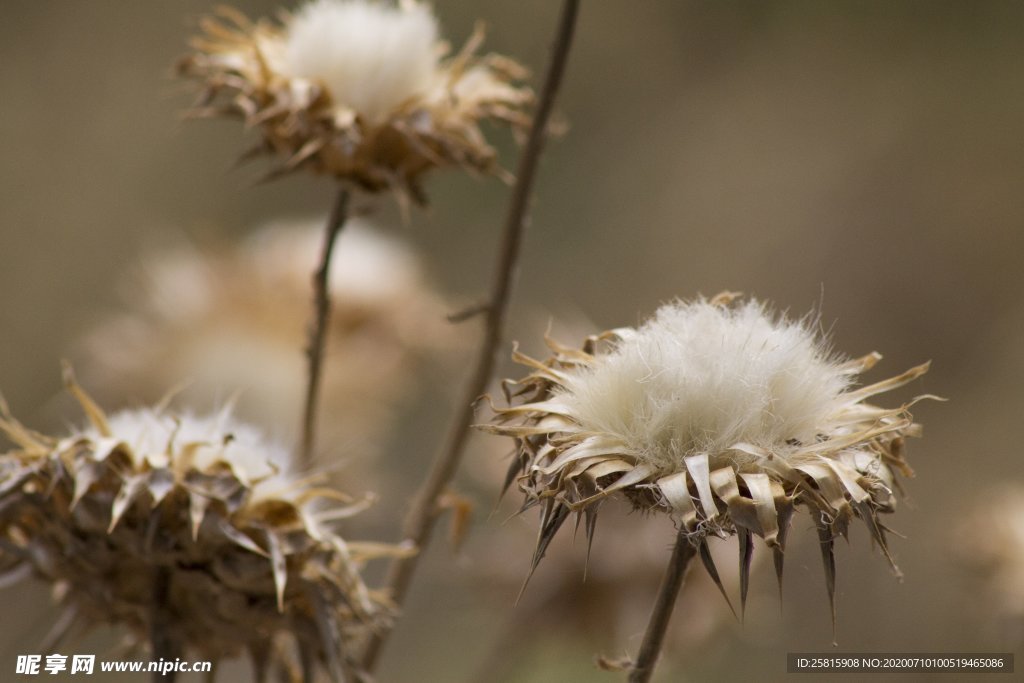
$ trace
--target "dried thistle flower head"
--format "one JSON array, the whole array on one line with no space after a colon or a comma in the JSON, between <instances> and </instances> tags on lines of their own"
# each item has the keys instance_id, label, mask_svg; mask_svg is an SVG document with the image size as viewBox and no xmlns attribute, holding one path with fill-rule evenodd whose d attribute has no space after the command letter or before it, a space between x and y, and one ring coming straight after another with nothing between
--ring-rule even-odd
<instances>
[{"instance_id":1,"label":"dried thistle flower head","mask_svg":"<svg viewBox=\"0 0 1024 683\"><path fill-rule=\"evenodd\" d=\"M589 338L580 351L547 340L555 356L541 363L516 352L515 359L533 370L526 378L514 383L516 403L497 412L489 431L516 437L518 454L505 486L517 479L527 499L523 507L541 506L541 529L533 567L571 511L586 516L588 534L593 534L598 506L607 496L620 491L639 509L666 511L689 533L713 579L718 575L707 549L708 536L736 535L740 540L742 600L746 598L753 535L760 536L773 549L780 586L785 541L794 507L804 507L818 527L833 617L835 568L832 547L836 535L845 535L851 518L860 518L889 558L881 513L894 510L894 471L911 474L903 458L904 437L919 433L904 405L888 409L868 404L865 399L903 385L926 372L927 364L869 386L854 389L855 376L877 363L878 353L847 361L829 353L806 321L794 322L770 313L764 304L754 301L733 305L734 294L726 293L713 299L667 304L639 329L623 328Z\"/></svg>"},{"instance_id":2,"label":"dried thistle flower head","mask_svg":"<svg viewBox=\"0 0 1024 683\"><path fill-rule=\"evenodd\" d=\"M666 539L674 535L669 515L650 516L639 528L628 512L628 502L611 497L602 504L601 531L585 549L578 544L550 547L544 558L545 570L530 578L531 589L520 596L494 656L507 659L549 638L572 634L587 642L625 643L642 631L650 615L647 596L655 594L664 574ZM503 500L492 516L492 523L502 527L494 532L471 537L467 552L475 561L466 565L467 577L493 594L514 594L522 588L524 566L510 557L527 561L536 544L536 532L526 520L514 515L516 502ZM730 600L723 601L706 573L689 577L680 599L687 618L672 620L666 635L666 646L678 653L707 653L714 636L735 625ZM505 474L510 456L507 439L484 439L462 468L474 490L484 497ZM558 316L560 336L584 338L594 327L590 320L562 312ZM537 310L531 314L525 328L540 335L552 319L552 312ZM738 567L733 563L719 567L721 584L728 587L738 584ZM709 546L714 558L723 559L735 550L735 543L719 543ZM755 567L767 558L757 553L752 562Z\"/></svg>"},{"instance_id":3,"label":"dried thistle flower head","mask_svg":"<svg viewBox=\"0 0 1024 683\"><path fill-rule=\"evenodd\" d=\"M236 415L269 428L275 437L293 441L298 424L304 388L305 363L301 350L306 341L309 264L316 261L322 227L315 221L285 221L260 228L239 245L205 250L184 247L150 254L129 283L126 311L101 320L83 339L75 355L85 381L106 404L126 400L157 402L169 386L186 379L181 399L205 408L201 401L238 392ZM335 304L332 311L321 407L325 440L338 445L338 451L372 457L401 399L413 386L419 361L452 345L452 329L444 322L445 304L435 292L411 248L356 219L345 229L331 265L329 284Z\"/></svg>"},{"instance_id":4,"label":"dried thistle flower head","mask_svg":"<svg viewBox=\"0 0 1024 683\"><path fill-rule=\"evenodd\" d=\"M235 10L222 9L203 23L205 34L193 41L194 52L181 61L179 72L202 83L204 90L192 113L197 116L232 116L261 131L264 143L260 149L284 159L272 176L303 168L351 182L370 192L393 190L422 203L421 174L435 167L460 166L478 172L496 172L495 154L478 127L483 120L505 122L522 129L529 122L524 110L532 98L530 90L517 84L526 77L523 67L498 55L474 56L484 36L480 27L456 56L445 57L448 47L439 39L437 22L428 5L414 0L404 0L396 5L372 0L312 0L278 23L267 21L251 22Z\"/></svg>"},{"instance_id":5,"label":"dried thistle flower head","mask_svg":"<svg viewBox=\"0 0 1024 683\"><path fill-rule=\"evenodd\" d=\"M359 573L363 561L398 549L378 544L345 542L332 528L333 521L353 515L368 504L297 478L288 471L288 453L264 440L255 429L235 422L226 412L215 416L174 415L159 407L105 415L68 375L68 386L88 415L90 424L60 439L36 433L15 420L4 405L0 407L0 429L16 446L0 458L0 564L5 571L28 571L53 584L56 597L66 610L66 625L118 624L127 628L136 645L147 642L156 625L178 653L216 661L248 653L259 668L276 659L293 661L295 649L309 668L323 668L337 679L349 668L348 645L387 616L387 605L365 587Z\"/></svg>"}]
</instances>

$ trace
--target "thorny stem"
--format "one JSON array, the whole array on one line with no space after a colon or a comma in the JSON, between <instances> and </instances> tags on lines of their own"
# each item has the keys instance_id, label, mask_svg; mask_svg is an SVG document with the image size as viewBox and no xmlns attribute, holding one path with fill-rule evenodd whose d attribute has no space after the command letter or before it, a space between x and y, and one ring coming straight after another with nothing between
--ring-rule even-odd
<instances>
[{"instance_id":1,"label":"thorny stem","mask_svg":"<svg viewBox=\"0 0 1024 683\"><path fill-rule=\"evenodd\" d=\"M663 641L678 594L682 586L688 566L696 553L696 548L686 537L685 532L681 529L678 534L666 572L663 578L659 593L636 660L631 667L628 683L647 683L653 674Z\"/></svg>"},{"instance_id":2,"label":"thorny stem","mask_svg":"<svg viewBox=\"0 0 1024 683\"><path fill-rule=\"evenodd\" d=\"M564 0L551 57L525 147L519 161L488 305L484 308L485 332L475 367L446 436L442 449L437 453L428 477L421 488L407 517L403 530L405 540L415 545L420 552L408 557L395 559L390 566L385 584L397 606L402 604L419 560L424 554L440 511L438 502L457 470L474 417L476 400L484 392L491 377L502 340L515 271L526 225L537 167L547 138L549 122L555 100L560 87L573 37L580 0ZM367 672L372 672L389 631L385 630L373 635L367 644L362 663Z\"/></svg>"},{"instance_id":3,"label":"thorny stem","mask_svg":"<svg viewBox=\"0 0 1024 683\"><path fill-rule=\"evenodd\" d=\"M347 219L350 194L347 188L340 187L326 225L320 263L312 278L314 294L314 316L309 329L306 353L308 362L308 377L302 419L301 443L299 452L301 464L308 466L312 459L315 441L317 408L322 371L324 349L331 306L329 290L329 279L330 267L335 241Z\"/></svg>"}]
</instances>

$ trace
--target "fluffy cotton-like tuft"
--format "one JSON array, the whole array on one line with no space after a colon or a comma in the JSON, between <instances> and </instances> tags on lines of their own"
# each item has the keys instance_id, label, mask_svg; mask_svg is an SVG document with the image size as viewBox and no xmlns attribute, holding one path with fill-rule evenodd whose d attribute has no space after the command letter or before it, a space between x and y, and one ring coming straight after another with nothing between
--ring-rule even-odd
<instances>
[{"instance_id":1,"label":"fluffy cotton-like tuft","mask_svg":"<svg viewBox=\"0 0 1024 683\"><path fill-rule=\"evenodd\" d=\"M834 620L835 561L832 550L835 537L845 535L851 518L862 520L895 569L878 515L894 511L895 473L912 474L904 459L905 438L920 434L906 404L891 408L869 404L867 399L907 384L928 371L927 363L871 385L854 388L855 378L881 359L877 352L849 360L833 356L807 321L791 322L758 302L736 303L737 294L725 292L712 299L670 303L638 329L622 328L589 337L579 350L546 340L554 355L542 362L517 353L513 358L532 369L527 377L505 384L512 406L494 407L495 419L484 429L516 438L516 456L507 475L506 488L515 480L525 495L524 508L540 506L541 528L534 556L534 569L558 530L573 512L586 518L587 536L593 536L599 505L612 494L623 493L637 509L666 511L699 550L713 580L720 582L707 547L708 537L736 534L741 548L741 601L746 598L754 536L760 536L773 552L777 576L781 584L786 539L795 508L806 508L817 527Z\"/></svg>"},{"instance_id":2,"label":"fluffy cotton-like tuft","mask_svg":"<svg viewBox=\"0 0 1024 683\"><path fill-rule=\"evenodd\" d=\"M810 443L822 432L849 384L849 376L829 355L808 325L772 315L763 304L753 300L733 309L699 300L667 304L654 317L592 366L569 376L564 387L556 392L556 399L571 406L570 412L584 430L619 435L630 452L668 473L679 469L685 456L697 453L720 454L738 443L748 443L781 455L794 445Z\"/></svg>"},{"instance_id":3,"label":"fluffy cotton-like tuft","mask_svg":"<svg viewBox=\"0 0 1024 683\"><path fill-rule=\"evenodd\" d=\"M289 25L285 44L283 70L287 75L322 82L336 105L352 109L372 123L378 123L405 101L424 94L430 89L437 67L438 24L429 7L418 3L404 3L399 7L367 0L314 0L300 8Z\"/></svg>"},{"instance_id":4,"label":"fluffy cotton-like tuft","mask_svg":"<svg viewBox=\"0 0 1024 683\"><path fill-rule=\"evenodd\" d=\"M214 416L174 415L162 407L125 411L108 416L67 373L65 382L88 416L89 426L60 438L40 434L19 423L0 400L0 433L15 445L0 456L0 567L18 577L33 574L50 583L65 612L61 623L112 624L126 628L130 646L147 642L156 627L181 655L215 662L249 653L257 664L304 672L303 680L318 680L317 671L328 671L331 680L343 680L343 669L354 669L354 646L389 618L389 608L364 585L360 572L365 560L403 553L404 549L341 538L333 523L363 511L371 499L357 500L318 484L317 477L293 477L287 451L264 440L256 429L234 421L226 410Z\"/></svg>"},{"instance_id":5,"label":"fluffy cotton-like tuft","mask_svg":"<svg viewBox=\"0 0 1024 683\"><path fill-rule=\"evenodd\" d=\"M179 73L202 84L202 94L191 111L192 117L237 117L262 135L263 143L245 156L264 154L279 158L269 177L277 177L303 169L328 175L372 193L393 191L401 201L427 202L422 179L432 168L457 167L480 173L504 174L481 126L484 121L508 124L519 131L528 128L532 92L522 84L528 72L511 59L495 54L477 55L485 35L479 25L462 49L452 53L428 4L413 0L390 2L367 0L312 0L281 21L253 21L231 8L219 7L203 23L203 34L193 42L194 51L179 62Z\"/></svg>"},{"instance_id":6,"label":"fluffy cotton-like tuft","mask_svg":"<svg viewBox=\"0 0 1024 683\"><path fill-rule=\"evenodd\" d=\"M189 454L192 466L201 471L210 470L220 463L228 465L239 478L249 483L273 481L283 485L292 479L294 462L290 451L280 444L267 441L258 428L234 419L226 409L219 414L199 415L188 413L174 415L148 408L122 410L106 418L109 431L119 441L127 446L136 467L153 466L174 466L173 459L185 452ZM84 439L99 441L105 437L91 424L83 430L71 436L71 440Z\"/></svg>"}]
</instances>

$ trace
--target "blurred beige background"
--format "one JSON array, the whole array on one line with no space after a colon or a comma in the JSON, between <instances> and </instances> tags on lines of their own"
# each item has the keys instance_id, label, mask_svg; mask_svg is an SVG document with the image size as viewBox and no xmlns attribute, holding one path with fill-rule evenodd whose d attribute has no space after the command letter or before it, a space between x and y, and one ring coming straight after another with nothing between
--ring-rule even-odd
<instances>
[{"instance_id":1,"label":"blurred beige background","mask_svg":"<svg viewBox=\"0 0 1024 683\"><path fill-rule=\"evenodd\" d=\"M891 525L908 537L892 544L906 581L896 582L860 527L839 550L839 651L1022 651L984 610L954 562L951 528L991 484L1024 477L1021 459L1024 370L1024 40L1024 4L1012 2L629 2L586 2L560 108L572 127L545 157L516 293L511 335L538 352L537 311L607 327L634 323L669 298L737 288L799 314L817 305L838 349L854 355L876 349L885 355L876 380L931 358L934 368L910 393L933 392L952 399L915 408L927 438L911 444L910 459L918 474ZM330 182L301 176L254 187L261 168L229 169L248 140L231 122L180 122L190 92L169 75L207 1L8 0L0 28L0 387L18 416L39 429L55 429L78 416L59 398L58 359L97 316L118 307L117 284L142 250L182 235L204 244L229 240L269 217L325 213L331 198ZM535 521L486 519L498 485L489 490L472 483L480 512L470 542L457 560L438 542L386 658L383 681L470 681L502 632L502 619L512 611L516 587L469 586L479 541ZM745 625L728 626L697 656L667 654L664 680L783 680L786 651L830 651L830 622L813 529L801 518L794 527L781 615L769 567L757 573ZM486 286L508 190L498 182L448 173L428 182L434 205L403 227L394 206L385 201L380 220L421 248L434 277L452 297L473 301ZM479 17L490 25L487 47L516 56L541 72L558 7L548 0L436 1L446 35L459 45ZM534 682L619 680L592 668L592 654L635 652L643 623L626 642L552 631L539 646L508 654L502 681ZM0 635L0 678L12 677L15 654L31 651L52 620L44 590L7 589ZM402 462L412 487L443 429L444 410L423 398L395 434L391 467ZM382 492L381 506L400 513L405 491ZM480 436L468 458L493 457L496 447ZM271 12L274 2L238 2L250 16ZM515 153L504 131L495 131L510 167ZM508 557L526 572L528 556ZM674 618L686 619L685 599Z\"/></svg>"}]
</instances>

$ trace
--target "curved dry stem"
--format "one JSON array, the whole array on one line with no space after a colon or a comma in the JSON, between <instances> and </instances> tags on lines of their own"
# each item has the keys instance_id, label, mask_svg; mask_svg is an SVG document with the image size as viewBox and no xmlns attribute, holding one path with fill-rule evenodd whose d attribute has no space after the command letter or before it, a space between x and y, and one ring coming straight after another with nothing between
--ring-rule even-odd
<instances>
[{"instance_id":1,"label":"curved dry stem","mask_svg":"<svg viewBox=\"0 0 1024 683\"><path fill-rule=\"evenodd\" d=\"M687 538L684 528L680 527L670 560L660 588L659 593L636 660L630 668L628 683L647 683L653 674L676 599L681 588L690 562L696 554L696 548Z\"/></svg>"},{"instance_id":2,"label":"curved dry stem","mask_svg":"<svg viewBox=\"0 0 1024 683\"><path fill-rule=\"evenodd\" d=\"M330 265L336 240L347 219L350 194L347 188L340 186L326 226L320 264L313 276L314 304L314 315L309 330L309 340L307 350L308 369L307 384L302 418L301 441L299 452L300 463L307 466L311 463L315 443L317 408L322 373L323 355L331 306L329 287Z\"/></svg>"},{"instance_id":3,"label":"curved dry stem","mask_svg":"<svg viewBox=\"0 0 1024 683\"><path fill-rule=\"evenodd\" d=\"M573 37L580 0L564 0L551 58L525 148L520 158L504 230L498 263L494 275L491 295L486 306L485 333L474 370L449 429L443 446L407 517L403 533L405 541L415 545L420 552L405 558L396 559L389 568L386 584L396 605L402 604L418 562L429 542L438 514L438 501L457 470L474 417L476 400L484 392L491 377L504 331L506 316L513 285L514 272L518 260L537 168L548 134L549 123L555 99L560 87ZM375 667L382 646L389 632L383 631L371 637L364 652L363 665L368 673Z\"/></svg>"}]
</instances>

